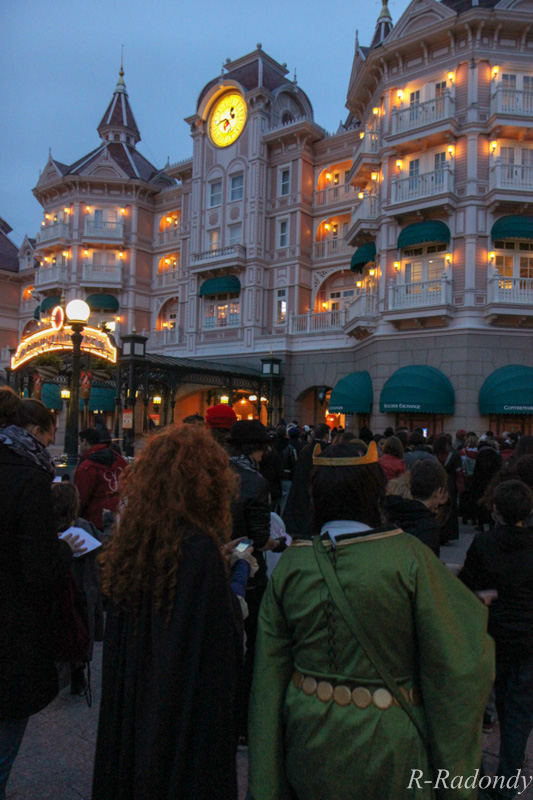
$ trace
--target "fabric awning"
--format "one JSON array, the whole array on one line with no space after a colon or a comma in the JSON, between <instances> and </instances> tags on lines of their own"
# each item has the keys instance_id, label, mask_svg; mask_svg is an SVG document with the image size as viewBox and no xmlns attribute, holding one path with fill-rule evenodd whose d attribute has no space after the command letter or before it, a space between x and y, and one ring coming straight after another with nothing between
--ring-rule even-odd
<instances>
[{"instance_id":1,"label":"fabric awning","mask_svg":"<svg viewBox=\"0 0 533 800\"><path fill-rule=\"evenodd\" d=\"M400 412L417 412L435 414L454 414L455 406L455 400L454 389L448 378L439 370L433 367L425 365L413 365L398 369L386 382L382 390L380 400L380 409L381 413Z\"/></svg>"},{"instance_id":2,"label":"fabric awning","mask_svg":"<svg viewBox=\"0 0 533 800\"><path fill-rule=\"evenodd\" d=\"M61 397L61 388L58 384L50 383L42 383L41 400L48 409L55 410L62 410L63 406L63 401Z\"/></svg>"},{"instance_id":3,"label":"fabric awning","mask_svg":"<svg viewBox=\"0 0 533 800\"><path fill-rule=\"evenodd\" d=\"M95 293L88 296L85 301L89 306L93 310L116 312L119 310L119 301L115 296L107 293Z\"/></svg>"},{"instance_id":4,"label":"fabric awning","mask_svg":"<svg viewBox=\"0 0 533 800\"><path fill-rule=\"evenodd\" d=\"M429 220L412 224L403 229L398 236L397 248L400 249L417 244L429 242L449 243L451 236L449 228L444 222L436 220Z\"/></svg>"},{"instance_id":5,"label":"fabric awning","mask_svg":"<svg viewBox=\"0 0 533 800\"><path fill-rule=\"evenodd\" d=\"M36 308L34 312L34 319L39 320L40 318L40 312L41 308L40 303Z\"/></svg>"},{"instance_id":6,"label":"fabric awning","mask_svg":"<svg viewBox=\"0 0 533 800\"><path fill-rule=\"evenodd\" d=\"M241 284L239 278L234 275L230 275L207 279L202 285L200 289L199 296L211 295L227 293L237 293L241 291Z\"/></svg>"},{"instance_id":7,"label":"fabric awning","mask_svg":"<svg viewBox=\"0 0 533 800\"><path fill-rule=\"evenodd\" d=\"M376 257L376 247L375 242L367 242L359 247L352 256L350 267L353 272L361 273L365 265L370 262L374 262Z\"/></svg>"},{"instance_id":8,"label":"fabric awning","mask_svg":"<svg viewBox=\"0 0 533 800\"><path fill-rule=\"evenodd\" d=\"M61 304L61 295L53 296L44 298L40 306L41 313L52 310L55 307Z\"/></svg>"},{"instance_id":9,"label":"fabric awning","mask_svg":"<svg viewBox=\"0 0 533 800\"><path fill-rule=\"evenodd\" d=\"M89 411L95 412L99 411L106 412L114 411L115 407L115 399L116 391L114 388L93 386L91 390L88 407ZM83 410L84 406L84 401L80 398L80 410Z\"/></svg>"},{"instance_id":10,"label":"fabric awning","mask_svg":"<svg viewBox=\"0 0 533 800\"><path fill-rule=\"evenodd\" d=\"M491 236L493 240L500 239L533 239L533 216L519 215L505 216L497 220L492 227L491 232Z\"/></svg>"},{"instance_id":11,"label":"fabric awning","mask_svg":"<svg viewBox=\"0 0 533 800\"><path fill-rule=\"evenodd\" d=\"M328 409L329 413L359 413L370 414L373 397L373 390L370 376L367 371L353 372L338 382L331 393Z\"/></svg>"},{"instance_id":12,"label":"fabric awning","mask_svg":"<svg viewBox=\"0 0 533 800\"><path fill-rule=\"evenodd\" d=\"M520 365L509 365L498 369L488 376L481 388L479 394L479 410L481 415L500 414L498 415L533 414L533 368Z\"/></svg>"}]
</instances>

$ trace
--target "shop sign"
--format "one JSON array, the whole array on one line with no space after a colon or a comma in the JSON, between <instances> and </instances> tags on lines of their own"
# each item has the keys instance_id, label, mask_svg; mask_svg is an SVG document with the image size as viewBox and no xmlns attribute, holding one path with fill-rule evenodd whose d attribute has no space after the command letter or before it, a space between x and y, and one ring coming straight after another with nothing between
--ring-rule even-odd
<instances>
[{"instance_id":1,"label":"shop sign","mask_svg":"<svg viewBox=\"0 0 533 800\"><path fill-rule=\"evenodd\" d=\"M384 404L383 408L387 411L421 411L421 404L394 403L390 404Z\"/></svg>"}]
</instances>

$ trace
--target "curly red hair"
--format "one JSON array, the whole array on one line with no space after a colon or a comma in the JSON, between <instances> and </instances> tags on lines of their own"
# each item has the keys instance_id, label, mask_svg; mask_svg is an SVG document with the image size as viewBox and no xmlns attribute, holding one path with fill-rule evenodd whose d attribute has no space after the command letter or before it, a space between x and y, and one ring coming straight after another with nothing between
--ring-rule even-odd
<instances>
[{"instance_id":1,"label":"curly red hair","mask_svg":"<svg viewBox=\"0 0 533 800\"><path fill-rule=\"evenodd\" d=\"M131 608L137 614L145 594L152 594L155 610L166 613L168 619L172 610L183 543L193 528L202 530L220 546L229 540L232 528L230 505L238 490L238 479L229 464L228 456L204 427L189 425L171 425L152 437L131 470L125 475L121 488L121 509L117 530L99 559L102 566L102 589L118 606Z\"/></svg>"}]
</instances>

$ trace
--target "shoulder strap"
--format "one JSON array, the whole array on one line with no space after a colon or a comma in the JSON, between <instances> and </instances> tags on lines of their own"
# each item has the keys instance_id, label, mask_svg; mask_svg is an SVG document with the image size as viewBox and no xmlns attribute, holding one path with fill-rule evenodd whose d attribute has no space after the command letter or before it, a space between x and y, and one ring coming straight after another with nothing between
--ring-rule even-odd
<instances>
[{"instance_id":1,"label":"shoulder strap","mask_svg":"<svg viewBox=\"0 0 533 800\"><path fill-rule=\"evenodd\" d=\"M355 615L354 610L348 601L323 544L319 536L315 536L313 540L314 551L318 566L327 585L333 600L351 633L360 644L383 682L410 718L427 748L427 736L419 721L415 716L412 709L405 699L397 684L364 628L359 618Z\"/></svg>"}]
</instances>

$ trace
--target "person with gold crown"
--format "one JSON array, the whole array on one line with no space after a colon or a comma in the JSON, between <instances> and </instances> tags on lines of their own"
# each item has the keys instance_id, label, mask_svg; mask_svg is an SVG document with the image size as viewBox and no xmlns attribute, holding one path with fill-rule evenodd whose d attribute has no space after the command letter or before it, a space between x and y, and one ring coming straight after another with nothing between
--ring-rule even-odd
<instances>
[{"instance_id":1,"label":"person with gold crown","mask_svg":"<svg viewBox=\"0 0 533 800\"><path fill-rule=\"evenodd\" d=\"M494 675L494 646L487 632L487 610L421 541L399 529L381 526L380 504L385 483L374 441L366 454L353 442L333 445L315 454L312 482L313 540L296 540L283 555L269 583L260 611L249 725L249 796L254 800L416 800L475 800L481 764L482 716Z\"/></svg>"}]
</instances>

